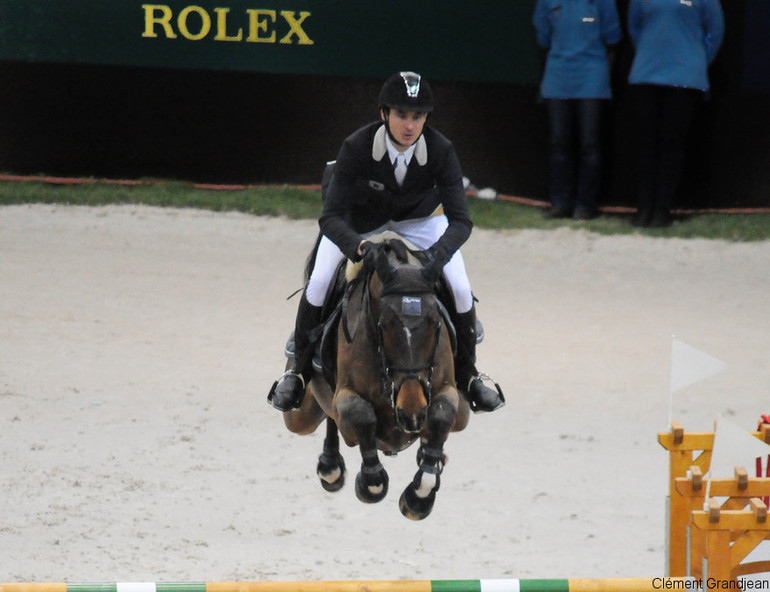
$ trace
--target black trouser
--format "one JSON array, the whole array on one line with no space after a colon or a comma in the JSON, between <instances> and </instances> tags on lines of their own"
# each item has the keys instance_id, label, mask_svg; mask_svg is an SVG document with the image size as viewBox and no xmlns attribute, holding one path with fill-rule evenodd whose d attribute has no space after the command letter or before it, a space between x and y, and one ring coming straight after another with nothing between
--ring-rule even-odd
<instances>
[{"instance_id":1,"label":"black trouser","mask_svg":"<svg viewBox=\"0 0 770 592\"><path fill-rule=\"evenodd\" d=\"M642 211L668 212L679 185L685 158L686 141L697 104L703 95L702 91L678 87L641 84L630 86L636 115L637 131L636 176L638 208Z\"/></svg>"},{"instance_id":2,"label":"black trouser","mask_svg":"<svg viewBox=\"0 0 770 592\"><path fill-rule=\"evenodd\" d=\"M551 206L572 210L576 208L591 212L595 210L601 182L601 119L604 101L600 99L547 99L549 119L550 141L549 178Z\"/></svg>"}]
</instances>

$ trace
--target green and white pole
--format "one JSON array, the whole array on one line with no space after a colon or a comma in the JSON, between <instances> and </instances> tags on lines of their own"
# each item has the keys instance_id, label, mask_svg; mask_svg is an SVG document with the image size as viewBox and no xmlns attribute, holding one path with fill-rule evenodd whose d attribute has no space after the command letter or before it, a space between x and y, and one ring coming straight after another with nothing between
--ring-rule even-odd
<instances>
[{"instance_id":1,"label":"green and white pole","mask_svg":"<svg viewBox=\"0 0 770 592\"><path fill-rule=\"evenodd\" d=\"M653 592L661 590L697 590L697 582L691 578L658 578L533 579L428 580L360 581L312 581L222 582L155 583L151 582L114 583L0 583L0 592Z\"/></svg>"}]
</instances>

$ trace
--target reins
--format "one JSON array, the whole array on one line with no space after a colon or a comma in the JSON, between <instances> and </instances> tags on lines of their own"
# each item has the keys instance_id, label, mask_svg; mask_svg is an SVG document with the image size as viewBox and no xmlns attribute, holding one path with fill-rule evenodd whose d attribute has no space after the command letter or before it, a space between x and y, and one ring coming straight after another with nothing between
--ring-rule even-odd
<instances>
[{"instance_id":1,"label":"reins","mask_svg":"<svg viewBox=\"0 0 770 592\"><path fill-rule=\"evenodd\" d=\"M360 274L351 280L346 286L342 301L342 319L341 319L343 331L347 343L352 343L359 326L362 316L371 316L365 313L370 310L370 296L368 287L368 282L373 272L369 272ZM362 292L360 309L351 333L348 323L348 308L351 296L355 290L359 285L363 285Z\"/></svg>"}]
</instances>

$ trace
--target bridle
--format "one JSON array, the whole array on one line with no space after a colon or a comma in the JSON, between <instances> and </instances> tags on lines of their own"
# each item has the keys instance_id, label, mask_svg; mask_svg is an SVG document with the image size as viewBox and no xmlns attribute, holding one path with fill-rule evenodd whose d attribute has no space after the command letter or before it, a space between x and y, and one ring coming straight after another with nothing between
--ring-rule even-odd
<instances>
[{"instance_id":1,"label":"bridle","mask_svg":"<svg viewBox=\"0 0 770 592\"><path fill-rule=\"evenodd\" d=\"M369 286L370 274L363 274L348 284L343 300L342 325L344 335L348 343L352 342L363 316L368 335L377 346L381 364L380 373L383 389L383 394L388 397L392 408L396 409L396 397L400 389L409 378L419 380L428 404L431 400L433 385L432 381L435 364L435 358L442 325L441 315L437 319L430 356L424 364L413 366L406 366L395 364L390 360L386 350L383 328L383 312L390 309L405 328L404 316L419 317L424 321L422 305L426 297L436 299L435 293L426 289L405 288L392 283L384 287L379 299L380 311L375 325ZM358 285L362 288L361 304L357 319L351 330L348 324L347 308L351 296ZM401 312L396 309L397 303L401 303ZM399 374L401 380L395 380Z\"/></svg>"},{"instance_id":2,"label":"bridle","mask_svg":"<svg viewBox=\"0 0 770 592\"><path fill-rule=\"evenodd\" d=\"M437 320L434 331L434 337L430 355L424 364L413 366L405 366L393 364L388 358L384 341L382 315L384 311L381 310L374 335L381 360L381 376L383 384L383 393L389 398L392 408L396 408L396 400L397 394L405 382L410 379L415 379L419 381L428 404L431 402L433 384L432 379L435 366L435 358L442 325L440 316ZM404 315L421 317L420 325L425 321L421 307L424 296L436 298L432 292L414 293L389 292L381 294L380 303L388 296L401 295L400 301L403 307L400 314L393 305L387 306L401 323ZM418 306L417 312L403 312L411 306ZM402 375L400 381L396 382L394 375Z\"/></svg>"}]
</instances>

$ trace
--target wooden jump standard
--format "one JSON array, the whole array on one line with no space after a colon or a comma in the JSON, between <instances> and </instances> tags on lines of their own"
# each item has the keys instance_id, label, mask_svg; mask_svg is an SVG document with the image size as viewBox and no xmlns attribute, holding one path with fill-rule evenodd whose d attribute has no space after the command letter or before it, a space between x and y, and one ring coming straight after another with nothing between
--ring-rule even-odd
<instances>
[{"instance_id":1,"label":"wooden jump standard","mask_svg":"<svg viewBox=\"0 0 770 592\"><path fill-rule=\"evenodd\" d=\"M760 543L770 537L770 524L767 520L767 505L761 500L770 494L770 478L751 478L744 467L736 467L734 478L711 478L709 508L703 509L706 495L703 475L709 471L715 433L686 433L677 422L672 422L671 432L659 433L658 442L669 451L669 476L668 575L675 577L689 576L699 578L703 576L703 559L708 559L708 578L733 579L742 575L770 571L770 560L740 564L742 560ZM770 425L763 424L760 431L748 433L770 444ZM722 504L716 498L728 498ZM688 531L690 542L688 553Z\"/></svg>"}]
</instances>

